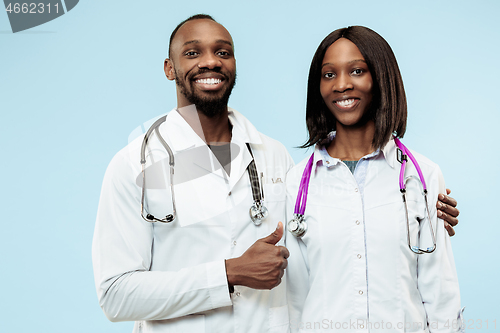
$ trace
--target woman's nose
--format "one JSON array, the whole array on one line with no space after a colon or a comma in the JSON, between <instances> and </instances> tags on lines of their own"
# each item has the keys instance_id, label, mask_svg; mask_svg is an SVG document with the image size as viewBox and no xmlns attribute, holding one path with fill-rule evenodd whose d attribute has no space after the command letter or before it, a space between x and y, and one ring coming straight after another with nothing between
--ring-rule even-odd
<instances>
[{"instance_id":1,"label":"woman's nose","mask_svg":"<svg viewBox=\"0 0 500 333\"><path fill-rule=\"evenodd\" d=\"M338 92L343 92L347 90L353 89L352 79L350 75L346 74L338 74L334 87L334 90Z\"/></svg>"}]
</instances>

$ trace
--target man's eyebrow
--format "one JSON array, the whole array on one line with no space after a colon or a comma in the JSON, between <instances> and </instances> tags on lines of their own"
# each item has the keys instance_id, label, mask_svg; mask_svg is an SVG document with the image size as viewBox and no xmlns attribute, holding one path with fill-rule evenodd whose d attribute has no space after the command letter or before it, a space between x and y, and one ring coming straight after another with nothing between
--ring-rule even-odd
<instances>
[{"instance_id":1,"label":"man's eyebrow","mask_svg":"<svg viewBox=\"0 0 500 333\"><path fill-rule=\"evenodd\" d=\"M197 44L198 44L201 42L198 40L190 40L192 41L188 41L183 44L183 46L185 46L189 44L194 44L192 43Z\"/></svg>"},{"instance_id":2,"label":"man's eyebrow","mask_svg":"<svg viewBox=\"0 0 500 333\"><path fill-rule=\"evenodd\" d=\"M228 45L232 47L233 46L231 42L227 40L220 39L215 41L217 42L215 43L220 43ZM191 44L198 44L202 43L198 40L191 40L186 42L182 45L185 46Z\"/></svg>"},{"instance_id":3,"label":"man's eyebrow","mask_svg":"<svg viewBox=\"0 0 500 333\"><path fill-rule=\"evenodd\" d=\"M231 42L227 40L224 40L220 39L215 42L220 43L226 44L232 47L233 46Z\"/></svg>"},{"instance_id":4,"label":"man's eyebrow","mask_svg":"<svg viewBox=\"0 0 500 333\"><path fill-rule=\"evenodd\" d=\"M362 62L365 63L367 62L363 59L354 59L356 60L352 60L347 63L350 64L358 62ZM331 65L335 65L332 63L326 63L322 65L322 69L324 66Z\"/></svg>"}]
</instances>

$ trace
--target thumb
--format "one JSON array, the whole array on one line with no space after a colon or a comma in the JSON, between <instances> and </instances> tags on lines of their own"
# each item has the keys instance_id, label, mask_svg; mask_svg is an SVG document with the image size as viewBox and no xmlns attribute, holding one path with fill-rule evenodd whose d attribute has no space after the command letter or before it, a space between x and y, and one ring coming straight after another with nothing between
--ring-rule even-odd
<instances>
[{"instance_id":1,"label":"thumb","mask_svg":"<svg viewBox=\"0 0 500 333\"><path fill-rule=\"evenodd\" d=\"M282 238L283 234L283 226L282 222L279 222L275 231L268 236L262 239L263 242L274 245Z\"/></svg>"}]
</instances>

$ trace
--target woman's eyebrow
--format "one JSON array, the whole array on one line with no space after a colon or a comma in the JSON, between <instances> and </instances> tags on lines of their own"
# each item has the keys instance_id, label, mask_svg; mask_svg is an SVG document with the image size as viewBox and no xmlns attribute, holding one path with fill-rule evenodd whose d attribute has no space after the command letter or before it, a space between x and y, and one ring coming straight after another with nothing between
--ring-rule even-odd
<instances>
[{"instance_id":1,"label":"woman's eyebrow","mask_svg":"<svg viewBox=\"0 0 500 333\"><path fill-rule=\"evenodd\" d=\"M347 63L350 64L358 62L362 62L365 63L367 62L363 59L354 59L356 60L352 60ZM322 65L322 69L324 66L331 65L335 65L332 63L326 63Z\"/></svg>"}]
</instances>

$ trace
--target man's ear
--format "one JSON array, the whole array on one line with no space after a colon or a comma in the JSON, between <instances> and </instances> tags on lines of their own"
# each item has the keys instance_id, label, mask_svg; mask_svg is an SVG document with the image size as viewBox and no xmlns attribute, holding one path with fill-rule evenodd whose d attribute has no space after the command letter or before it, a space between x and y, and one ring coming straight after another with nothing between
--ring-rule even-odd
<instances>
[{"instance_id":1,"label":"man's ear","mask_svg":"<svg viewBox=\"0 0 500 333\"><path fill-rule=\"evenodd\" d=\"M174 80L175 78L175 73L172 61L171 60L167 58L164 62L164 71L166 76L168 80Z\"/></svg>"}]
</instances>

